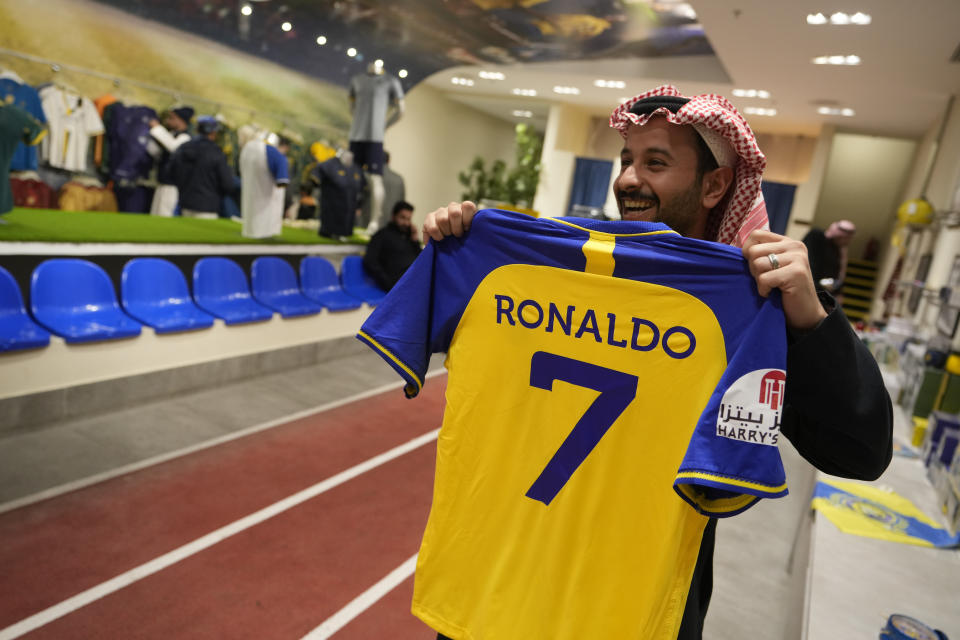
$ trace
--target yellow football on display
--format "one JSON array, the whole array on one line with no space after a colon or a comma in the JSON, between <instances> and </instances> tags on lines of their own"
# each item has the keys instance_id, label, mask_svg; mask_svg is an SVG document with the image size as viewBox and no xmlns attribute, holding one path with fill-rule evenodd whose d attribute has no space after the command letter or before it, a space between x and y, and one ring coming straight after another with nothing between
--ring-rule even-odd
<instances>
[{"instance_id":1,"label":"yellow football on display","mask_svg":"<svg viewBox=\"0 0 960 640\"><path fill-rule=\"evenodd\" d=\"M934 210L930 203L926 200L922 198L905 200L898 209L897 213L899 222L914 224L929 224L933 219Z\"/></svg>"}]
</instances>

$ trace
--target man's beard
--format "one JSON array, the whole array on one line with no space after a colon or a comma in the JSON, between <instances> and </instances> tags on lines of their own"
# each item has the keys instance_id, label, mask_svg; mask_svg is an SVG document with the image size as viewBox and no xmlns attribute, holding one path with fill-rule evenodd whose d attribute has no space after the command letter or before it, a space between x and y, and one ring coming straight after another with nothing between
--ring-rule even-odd
<instances>
[{"instance_id":1,"label":"man's beard","mask_svg":"<svg viewBox=\"0 0 960 640\"><path fill-rule=\"evenodd\" d=\"M655 201L657 209L656 217L651 221L666 224L681 235L687 236L692 232L699 220L701 196L702 192L698 179L688 188L667 202L662 204L658 197L652 194L647 194L639 196L628 194L622 190L618 195L618 200L631 199L649 199Z\"/></svg>"}]
</instances>

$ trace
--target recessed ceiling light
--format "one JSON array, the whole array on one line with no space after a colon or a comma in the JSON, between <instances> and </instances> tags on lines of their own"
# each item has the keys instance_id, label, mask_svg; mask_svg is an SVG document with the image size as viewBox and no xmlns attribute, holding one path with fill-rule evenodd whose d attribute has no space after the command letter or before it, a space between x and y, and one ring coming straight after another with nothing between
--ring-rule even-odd
<instances>
[{"instance_id":1,"label":"recessed ceiling light","mask_svg":"<svg viewBox=\"0 0 960 640\"><path fill-rule=\"evenodd\" d=\"M766 108L748 107L744 109L744 112L751 115L768 116L774 116L777 114L777 110L772 108Z\"/></svg>"},{"instance_id":2,"label":"recessed ceiling light","mask_svg":"<svg viewBox=\"0 0 960 640\"><path fill-rule=\"evenodd\" d=\"M579 88L567 86L554 86L553 89L554 93L569 95L579 95L581 92Z\"/></svg>"},{"instance_id":3,"label":"recessed ceiling light","mask_svg":"<svg viewBox=\"0 0 960 640\"><path fill-rule=\"evenodd\" d=\"M321 46L325 45L327 43L327 39L326 37L321 35L316 38L316 43Z\"/></svg>"},{"instance_id":4,"label":"recessed ceiling light","mask_svg":"<svg viewBox=\"0 0 960 640\"><path fill-rule=\"evenodd\" d=\"M850 108L837 108L822 106L817 109L818 113L822 115L837 115L851 117L855 115L855 111Z\"/></svg>"},{"instance_id":5,"label":"recessed ceiling light","mask_svg":"<svg viewBox=\"0 0 960 640\"><path fill-rule=\"evenodd\" d=\"M408 73L406 69L400 69L398 72L398 77L402 79L407 77Z\"/></svg>"},{"instance_id":6,"label":"recessed ceiling light","mask_svg":"<svg viewBox=\"0 0 960 640\"><path fill-rule=\"evenodd\" d=\"M481 71L477 73L481 79L496 80L505 80L505 75L500 72Z\"/></svg>"},{"instance_id":7,"label":"recessed ceiling light","mask_svg":"<svg viewBox=\"0 0 960 640\"><path fill-rule=\"evenodd\" d=\"M821 12L814 14L808 14L806 20L809 25L824 25L828 24L837 26L850 25L857 25L861 26L870 24L872 20L871 15L860 12L850 15L843 12L834 12L829 18Z\"/></svg>"},{"instance_id":8,"label":"recessed ceiling light","mask_svg":"<svg viewBox=\"0 0 960 640\"><path fill-rule=\"evenodd\" d=\"M733 89L732 94L737 97L768 99L770 98L770 94L767 90L744 89Z\"/></svg>"},{"instance_id":9,"label":"recessed ceiling light","mask_svg":"<svg viewBox=\"0 0 960 640\"><path fill-rule=\"evenodd\" d=\"M829 56L818 56L811 61L815 64L844 65L859 65L861 61L860 57L856 55L833 55Z\"/></svg>"},{"instance_id":10,"label":"recessed ceiling light","mask_svg":"<svg viewBox=\"0 0 960 640\"><path fill-rule=\"evenodd\" d=\"M680 2L682 3L677 3L669 10L676 16L686 18L692 20L696 20L697 16L695 11L689 3Z\"/></svg>"},{"instance_id":11,"label":"recessed ceiling light","mask_svg":"<svg viewBox=\"0 0 960 640\"><path fill-rule=\"evenodd\" d=\"M349 48L348 48L346 52L349 57L354 57L358 54L356 48L351 47Z\"/></svg>"},{"instance_id":12,"label":"recessed ceiling light","mask_svg":"<svg viewBox=\"0 0 960 640\"><path fill-rule=\"evenodd\" d=\"M460 77L455 77L450 80L454 84L462 86L474 86L475 82L471 79Z\"/></svg>"},{"instance_id":13,"label":"recessed ceiling light","mask_svg":"<svg viewBox=\"0 0 960 640\"><path fill-rule=\"evenodd\" d=\"M625 88L626 84L624 81L610 80L598 79L594 81L594 86L602 88L608 88L621 89Z\"/></svg>"},{"instance_id":14,"label":"recessed ceiling light","mask_svg":"<svg viewBox=\"0 0 960 640\"><path fill-rule=\"evenodd\" d=\"M242 15L246 16L250 16L253 12L253 11L252 7L248 4L246 4L241 7L240 11Z\"/></svg>"},{"instance_id":15,"label":"recessed ceiling light","mask_svg":"<svg viewBox=\"0 0 960 640\"><path fill-rule=\"evenodd\" d=\"M291 23L287 21L282 23L281 28L284 32L288 32L292 30L293 26L292 23Z\"/></svg>"},{"instance_id":16,"label":"recessed ceiling light","mask_svg":"<svg viewBox=\"0 0 960 640\"><path fill-rule=\"evenodd\" d=\"M512 114L516 117L532 118L532 112L528 110L513 110Z\"/></svg>"},{"instance_id":17,"label":"recessed ceiling light","mask_svg":"<svg viewBox=\"0 0 960 640\"><path fill-rule=\"evenodd\" d=\"M527 89L515 88L511 91L515 95L530 96L536 96L537 94L536 90L532 89Z\"/></svg>"}]
</instances>

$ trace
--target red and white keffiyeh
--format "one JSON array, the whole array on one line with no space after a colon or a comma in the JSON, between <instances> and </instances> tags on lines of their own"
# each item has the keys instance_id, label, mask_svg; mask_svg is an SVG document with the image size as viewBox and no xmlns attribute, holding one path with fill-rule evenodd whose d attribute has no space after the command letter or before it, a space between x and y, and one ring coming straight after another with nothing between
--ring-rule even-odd
<instances>
[{"instance_id":1,"label":"red and white keffiyeh","mask_svg":"<svg viewBox=\"0 0 960 640\"><path fill-rule=\"evenodd\" d=\"M710 132L716 134L732 146L738 157L735 167L735 186L725 199L713 209L707 222L707 238L740 247L753 229L769 229L767 214L761 190L761 177L767 162L756 141L754 134L743 117L725 97L713 94L693 96L674 113L664 106L649 114L639 115L629 111L639 101L652 96L669 96L684 97L675 86L664 85L628 100L613 111L608 123L625 137L630 125L643 125L653 116L664 116L672 123L693 125L713 150L717 148L716 140L711 140Z\"/></svg>"}]
</instances>

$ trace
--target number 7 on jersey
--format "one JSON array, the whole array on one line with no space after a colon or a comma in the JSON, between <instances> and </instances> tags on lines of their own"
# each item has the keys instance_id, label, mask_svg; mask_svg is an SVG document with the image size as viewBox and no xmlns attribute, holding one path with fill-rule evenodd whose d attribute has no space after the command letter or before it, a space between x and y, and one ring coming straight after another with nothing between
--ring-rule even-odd
<instances>
[{"instance_id":1,"label":"number 7 on jersey","mask_svg":"<svg viewBox=\"0 0 960 640\"><path fill-rule=\"evenodd\" d=\"M543 351L533 353L531 361L530 385L551 392L553 381L559 380L598 391L599 395L584 413L526 493L527 497L540 501L547 505L551 502L617 419L636 396L638 384L637 376Z\"/></svg>"}]
</instances>

